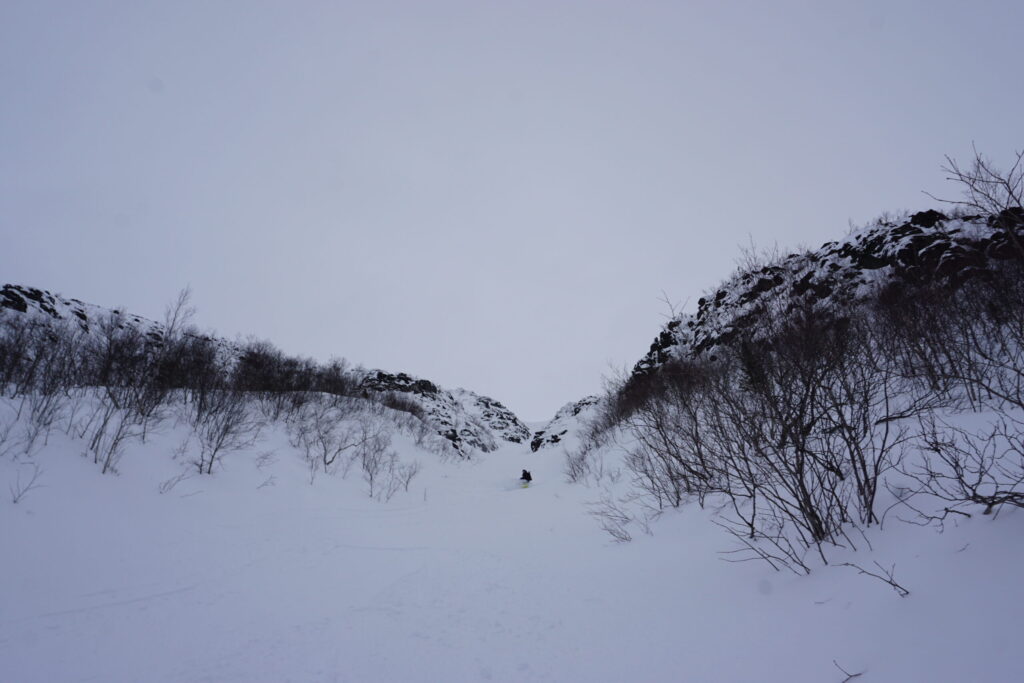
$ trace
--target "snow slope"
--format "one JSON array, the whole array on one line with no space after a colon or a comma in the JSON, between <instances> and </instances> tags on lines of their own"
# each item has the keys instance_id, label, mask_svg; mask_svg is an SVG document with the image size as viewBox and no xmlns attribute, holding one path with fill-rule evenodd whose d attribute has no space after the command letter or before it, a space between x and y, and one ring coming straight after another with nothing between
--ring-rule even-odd
<instances>
[{"instance_id":1,"label":"snow slope","mask_svg":"<svg viewBox=\"0 0 1024 683\"><path fill-rule=\"evenodd\" d=\"M593 419L602 399L596 396L589 396L579 400L568 403L558 410L553 418L540 429L535 432L531 441L531 450L536 451L546 446L548 447L562 444L565 439L573 437L567 435L578 436L580 430L585 424L588 419Z\"/></svg>"},{"instance_id":2,"label":"snow slope","mask_svg":"<svg viewBox=\"0 0 1024 683\"><path fill-rule=\"evenodd\" d=\"M449 440L453 448L462 455L469 455L477 451L487 452L496 448L499 441L521 442L529 438L531 432L516 415L497 400L463 389L447 390L428 380L402 373L391 373L381 370L357 371L364 376L359 389L368 392L399 394L418 405L439 434ZM97 334L102 320L114 315L121 317L120 324L132 326L154 343L161 344L165 332L163 324L115 309L106 308L36 288L6 283L0 290L0 321L9 316L27 316L53 325L71 325L88 334ZM210 335L222 357L233 363L245 352L246 344Z\"/></svg>"},{"instance_id":3,"label":"snow slope","mask_svg":"<svg viewBox=\"0 0 1024 683\"><path fill-rule=\"evenodd\" d=\"M310 484L309 471L280 428L269 427L255 448L227 455L214 475L189 477L161 495L158 486L188 467L173 454L186 432L175 426L125 453L118 476L104 476L82 453L83 445L56 432L32 461L42 467L41 487L27 492L18 504L0 499L0 587L0 677L5 681L361 681L844 681L837 664L864 681L1020 681L1018 610L1023 601L1024 515L1007 509L996 519L977 516L948 525L944 533L894 522L871 537L874 548L848 558L864 566L896 564L896 578L912 592L907 598L847 567L826 567L805 578L774 573L763 563L726 564L718 556L726 541L705 513L690 506L659 519L653 537L638 533L631 544L614 544L589 515L587 503L624 490L625 476L613 483L616 462L608 461L609 476L589 486L564 484L560 451L505 442L495 453L447 463L399 438L394 442L404 460L419 460L424 468L409 489L383 504L370 499L358 474L319 476ZM0 491L6 491L27 468L10 457L0 458ZM532 470L535 485L523 490L516 479L522 467Z\"/></svg>"}]
</instances>

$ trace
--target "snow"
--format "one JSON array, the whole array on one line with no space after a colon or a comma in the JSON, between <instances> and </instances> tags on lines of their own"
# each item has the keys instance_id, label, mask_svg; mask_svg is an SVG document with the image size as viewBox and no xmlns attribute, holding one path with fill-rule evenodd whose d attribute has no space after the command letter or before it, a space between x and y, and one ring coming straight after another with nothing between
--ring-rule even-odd
<instances>
[{"instance_id":1,"label":"snow","mask_svg":"<svg viewBox=\"0 0 1024 683\"><path fill-rule=\"evenodd\" d=\"M1023 515L1006 510L996 518L957 519L942 532L894 522L870 536L874 548L839 558L869 568L873 559L889 567L912 594L902 599L885 584L847 567L822 567L808 577L774 573L763 563L726 563L719 554L730 541L696 506L664 515L630 544L614 544L587 512L606 486L623 493L628 482L576 485L564 482L561 449L512 444L465 462L443 461L395 435L402 460L419 460L424 468L408 489L384 504L368 497L357 472L314 479L280 427L270 426L253 449L228 454L214 476L190 476L162 495L158 485L189 467L171 454L186 436L183 427L170 428L125 453L118 476L104 476L82 453L84 446L58 432L30 461L42 466L41 485L17 502L0 501L0 587L0 670L5 681L45 681L843 681L838 665L868 681L1015 681L1021 667L1016 614L1024 600L1021 580ZM22 465L9 456L0 460L0 490L6 492ZM532 470L535 485L522 490L517 479L522 468Z\"/></svg>"},{"instance_id":2,"label":"snow","mask_svg":"<svg viewBox=\"0 0 1024 683\"><path fill-rule=\"evenodd\" d=\"M580 431L588 421L596 417L598 407L602 400L596 396L587 396L580 400L568 403L558 410L551 420L538 426L533 432L533 437L531 441L531 449L535 451L541 448L559 446L563 447L571 441L575 448L579 435Z\"/></svg>"}]
</instances>

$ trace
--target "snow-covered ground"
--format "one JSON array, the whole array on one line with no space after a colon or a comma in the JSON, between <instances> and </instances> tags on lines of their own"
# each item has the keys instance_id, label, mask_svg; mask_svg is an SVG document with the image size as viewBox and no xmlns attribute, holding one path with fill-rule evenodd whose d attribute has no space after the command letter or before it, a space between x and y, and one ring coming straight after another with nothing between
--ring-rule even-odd
<instances>
[{"instance_id":1,"label":"snow-covered ground","mask_svg":"<svg viewBox=\"0 0 1024 683\"><path fill-rule=\"evenodd\" d=\"M255 448L228 454L214 475L187 478L163 494L157 488L186 466L172 455L185 433L176 427L128 449L115 476L104 475L82 453L84 445L57 432L31 461L41 466L40 485L14 504L7 489L32 469L8 456L0 460L0 681L124 681L840 681L863 672L855 681L1015 681L1024 675L1018 616L1024 603L1024 513L951 520L944 533L894 522L870 536L874 549L837 558L869 567L895 564L895 578L912 593L902 599L887 585L848 567L821 567L808 577L775 573L762 562L726 563L717 552L731 547L729 539L695 506L664 515L630 543L614 543L587 512L601 488L564 483L562 450L513 443L467 462L444 462L397 439L403 460L419 460L424 468L408 489L384 504L368 498L358 472L314 479L280 428L268 428ZM533 471L534 485L523 490L517 479L522 468Z\"/></svg>"}]
</instances>

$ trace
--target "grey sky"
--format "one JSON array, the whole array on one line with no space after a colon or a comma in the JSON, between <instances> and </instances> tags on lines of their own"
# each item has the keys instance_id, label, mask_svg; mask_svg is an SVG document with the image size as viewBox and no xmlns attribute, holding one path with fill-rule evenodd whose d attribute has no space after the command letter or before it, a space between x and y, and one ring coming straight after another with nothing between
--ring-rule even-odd
<instances>
[{"instance_id":1,"label":"grey sky","mask_svg":"<svg viewBox=\"0 0 1024 683\"><path fill-rule=\"evenodd\" d=\"M817 245L886 210L926 207L922 189L950 194L939 170L943 154L968 157L972 140L999 162L1023 145L1021 2L237 2L59 2L2 0L0 11L0 278L155 317L182 286L192 284L200 324L227 336L255 334L290 352L409 372L494 396L527 419L546 419L560 404L600 389L601 374L639 359L662 322L661 291L689 305L732 270L740 244Z\"/></svg>"}]
</instances>

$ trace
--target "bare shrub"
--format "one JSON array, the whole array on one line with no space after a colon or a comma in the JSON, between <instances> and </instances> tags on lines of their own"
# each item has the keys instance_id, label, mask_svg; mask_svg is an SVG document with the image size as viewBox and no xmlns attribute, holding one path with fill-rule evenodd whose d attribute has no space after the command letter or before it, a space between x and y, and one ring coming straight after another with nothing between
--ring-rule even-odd
<instances>
[{"instance_id":1,"label":"bare shrub","mask_svg":"<svg viewBox=\"0 0 1024 683\"><path fill-rule=\"evenodd\" d=\"M370 495L384 502L388 501L400 490L407 491L412 480L419 471L420 467L419 462L407 463L402 463L395 452L391 451L383 459L382 478L379 473L375 480L380 482L376 494L373 493L374 483L368 476L366 464L364 462L364 479L368 482L371 491Z\"/></svg>"},{"instance_id":2,"label":"bare shrub","mask_svg":"<svg viewBox=\"0 0 1024 683\"><path fill-rule=\"evenodd\" d=\"M16 504L20 502L28 492L41 487L40 478L44 471L37 463L24 463L18 466L15 476L15 481L9 485L9 490L11 495L12 503ZM22 475L23 467L32 470L24 478Z\"/></svg>"},{"instance_id":3,"label":"bare shrub","mask_svg":"<svg viewBox=\"0 0 1024 683\"><path fill-rule=\"evenodd\" d=\"M879 522L874 503L885 475L901 461L910 434L905 421L920 411L918 403L908 396L907 381L892 367L874 335L872 320L860 315L839 316L821 309L797 310L778 316L763 310L762 325L736 335L715 350L717 360L669 361L644 379L644 395L635 395L622 425L629 438L625 459L635 486L657 510L679 506L691 498L702 506L714 500L720 525L737 539L741 547L727 559L758 558L802 574L809 571L808 550L827 563L825 545L854 546L847 529Z\"/></svg>"},{"instance_id":4,"label":"bare shrub","mask_svg":"<svg viewBox=\"0 0 1024 683\"><path fill-rule=\"evenodd\" d=\"M127 323L122 315L116 312L98 321L96 334L89 338L85 351L85 363L88 368L88 376L100 387L96 399L96 405L85 427L90 431L89 448L95 463L102 464L102 473L115 472L126 445L132 440L142 438L147 420L152 414L152 396L148 373L150 369L147 341L139 329Z\"/></svg>"},{"instance_id":5,"label":"bare shrub","mask_svg":"<svg viewBox=\"0 0 1024 683\"><path fill-rule=\"evenodd\" d=\"M193 410L190 415L192 427L199 443L200 450L198 459L193 462L200 474L212 474L213 467L225 453L242 449L252 445L258 437L262 424L253 414L244 393L230 388L210 392L201 410Z\"/></svg>"},{"instance_id":6,"label":"bare shrub","mask_svg":"<svg viewBox=\"0 0 1024 683\"><path fill-rule=\"evenodd\" d=\"M883 292L878 315L889 339L888 351L900 364L900 372L917 383L920 395L931 394L936 407L1004 410L1007 405L1020 409L1024 408L1024 280L1021 263L1004 263L994 265L950 292L924 287L907 288L899 292Z\"/></svg>"},{"instance_id":7,"label":"bare shrub","mask_svg":"<svg viewBox=\"0 0 1024 683\"><path fill-rule=\"evenodd\" d=\"M356 456L353 460L358 459L364 482L367 484L369 497L388 502L399 490L407 490L412 480L419 471L420 465L416 462L406 464L401 462L397 453L390 448L391 440L386 430L378 423L368 432L367 437L361 441L356 448Z\"/></svg>"},{"instance_id":8,"label":"bare shrub","mask_svg":"<svg viewBox=\"0 0 1024 683\"><path fill-rule=\"evenodd\" d=\"M626 510L622 504L614 499L611 494L605 493L599 501L589 504L590 510L589 514L597 519L602 529L616 542L623 543L630 542L633 538L628 528L634 521L634 517Z\"/></svg>"},{"instance_id":9,"label":"bare shrub","mask_svg":"<svg viewBox=\"0 0 1024 683\"><path fill-rule=\"evenodd\" d=\"M991 514L1004 505L1024 508L1024 421L1001 417L984 429L973 432L930 415L921 418L919 436L921 447L920 457L912 467L903 468L903 472L918 485L917 494L925 493L941 505L941 511L924 510L919 503L913 508L926 520L940 522L950 513L970 514L964 511L975 505L982 506L984 515ZM900 500L908 500L905 494Z\"/></svg>"},{"instance_id":10,"label":"bare shrub","mask_svg":"<svg viewBox=\"0 0 1024 683\"><path fill-rule=\"evenodd\" d=\"M851 498L861 524L869 526L879 522L875 507L878 490L886 473L900 465L911 436L907 421L923 412L929 403L914 397L911 384L893 367L878 339L872 319L854 313L843 326L845 348L835 357L835 365L824 379L816 408L818 412L818 423L813 429L817 436L817 449L832 459L843 476L842 486L852 487Z\"/></svg>"},{"instance_id":11,"label":"bare shrub","mask_svg":"<svg viewBox=\"0 0 1024 683\"><path fill-rule=\"evenodd\" d=\"M585 481L592 470L590 459L590 450L582 447L572 450L564 450L564 466L563 470L569 482L576 483Z\"/></svg>"},{"instance_id":12,"label":"bare shrub","mask_svg":"<svg viewBox=\"0 0 1024 683\"><path fill-rule=\"evenodd\" d=\"M338 358L323 366L307 359L288 357L266 343L252 342L241 350L195 330L189 324L194 311L190 304L190 292L185 288L167 308L162 327L116 311L90 320L83 315L69 323L33 313L0 311L0 394L15 400L4 407L15 412L13 419L6 415L0 425L0 451L10 452L16 447L29 454L44 444L57 421L65 423L67 434L86 440L89 454L107 472L114 472L129 443L144 439L171 414L175 402L184 406L177 414L184 417L196 433L201 452L195 464L200 471L208 474L221 454L254 441L260 424L248 406L254 397L265 415L272 419L300 410L309 400L326 392L335 398L336 409L344 396L356 389L359 374Z\"/></svg>"},{"instance_id":13,"label":"bare shrub","mask_svg":"<svg viewBox=\"0 0 1024 683\"><path fill-rule=\"evenodd\" d=\"M378 432L375 437L364 442L358 450L358 456L364 481L368 487L368 494L371 498L378 497L381 493L381 489L389 469L393 469L397 460L397 454L390 449L390 438L385 432Z\"/></svg>"},{"instance_id":14,"label":"bare shrub","mask_svg":"<svg viewBox=\"0 0 1024 683\"><path fill-rule=\"evenodd\" d=\"M132 440L141 439L142 429L137 416L124 407L119 401L119 392L115 390L101 390L96 396L91 413L83 428L88 437L88 452L92 454L93 462L102 466L102 474L115 473L125 448Z\"/></svg>"},{"instance_id":15,"label":"bare shrub","mask_svg":"<svg viewBox=\"0 0 1024 683\"><path fill-rule=\"evenodd\" d=\"M31 393L23 397L23 402L27 404L28 408L22 421L23 429L23 437L20 445L24 454L29 455L48 443L49 436L57 420L61 418L67 404L66 396L61 393Z\"/></svg>"},{"instance_id":16,"label":"bare shrub","mask_svg":"<svg viewBox=\"0 0 1024 683\"><path fill-rule=\"evenodd\" d=\"M644 399L636 404L624 424L633 441L628 450L627 464L634 475L634 482L654 499L659 509L665 506L679 507L687 496L694 496L702 506L707 495L718 489L719 464L715 462L707 440L707 429L710 425L708 411L713 407L706 402L712 397L708 381L713 371L693 362L674 361L665 365L657 375L648 379L650 389Z\"/></svg>"},{"instance_id":17,"label":"bare shrub","mask_svg":"<svg viewBox=\"0 0 1024 683\"><path fill-rule=\"evenodd\" d=\"M404 492L408 492L411 482L419 472L421 468L420 463L418 461L410 463L402 464L397 467L394 472L394 481L401 487Z\"/></svg>"},{"instance_id":18,"label":"bare shrub","mask_svg":"<svg viewBox=\"0 0 1024 683\"><path fill-rule=\"evenodd\" d=\"M0 401L0 458L4 457L12 453L16 444L14 438L14 434L15 428L18 424L17 417L17 411L7 399Z\"/></svg>"},{"instance_id":19,"label":"bare shrub","mask_svg":"<svg viewBox=\"0 0 1024 683\"><path fill-rule=\"evenodd\" d=\"M34 330L40 324L26 316L9 314L1 309L0 319L0 393L5 396L14 397L23 391L22 380L26 368L32 361L29 351Z\"/></svg>"},{"instance_id":20,"label":"bare shrub","mask_svg":"<svg viewBox=\"0 0 1024 683\"><path fill-rule=\"evenodd\" d=\"M295 413L288 423L293 435L293 444L303 449L305 459L310 466L312 479L318 466L326 473L345 452L353 451L373 435L372 419L347 420L352 412L350 406L337 406L325 400L314 400L307 403Z\"/></svg>"},{"instance_id":21,"label":"bare shrub","mask_svg":"<svg viewBox=\"0 0 1024 683\"><path fill-rule=\"evenodd\" d=\"M310 483L314 483L317 472L328 474L339 472L343 478L347 477L354 464L358 463L370 497L384 501L389 500L400 490L407 490L412 480L419 471L419 463L403 463L391 448L391 429L410 430L423 422L411 414L403 413L396 415L392 409L386 409L379 403L349 399L339 400L335 397L322 396L311 400L286 420L292 445L301 451L310 471Z\"/></svg>"},{"instance_id":22,"label":"bare shrub","mask_svg":"<svg viewBox=\"0 0 1024 683\"><path fill-rule=\"evenodd\" d=\"M289 357L268 342L252 340L243 347L232 373L232 384L236 389L247 392L257 397L264 415L271 420L277 420L287 413L293 413L319 394L329 394L335 396L348 396L354 392L358 384L358 371L352 370L344 359L333 359L324 367L310 359Z\"/></svg>"},{"instance_id":23,"label":"bare shrub","mask_svg":"<svg viewBox=\"0 0 1024 683\"><path fill-rule=\"evenodd\" d=\"M56 322L47 322L33 317L4 315L0 327L0 370L4 382L0 389L0 395L9 395L12 400L11 406L15 412L14 423L6 419L0 426L4 430L8 447L30 455L46 443L55 424L62 419L71 402L72 390L80 374L79 368L82 340L81 330L74 326Z\"/></svg>"},{"instance_id":24,"label":"bare shrub","mask_svg":"<svg viewBox=\"0 0 1024 683\"><path fill-rule=\"evenodd\" d=\"M426 412L420 403L407 395L397 392L382 392L375 398L383 405L394 410L407 413L422 421L426 420Z\"/></svg>"},{"instance_id":25,"label":"bare shrub","mask_svg":"<svg viewBox=\"0 0 1024 683\"><path fill-rule=\"evenodd\" d=\"M962 194L962 200L941 199L930 194L933 199L984 215L999 216L1003 218L1010 238L1020 253L1024 256L1024 249L1019 236L1019 231L1024 225L1024 212L1020 211L1024 203L1024 150L1014 152L1009 170L1004 171L982 154L972 143L973 157L965 164L947 155L942 170L949 174L947 179L958 185Z\"/></svg>"}]
</instances>

